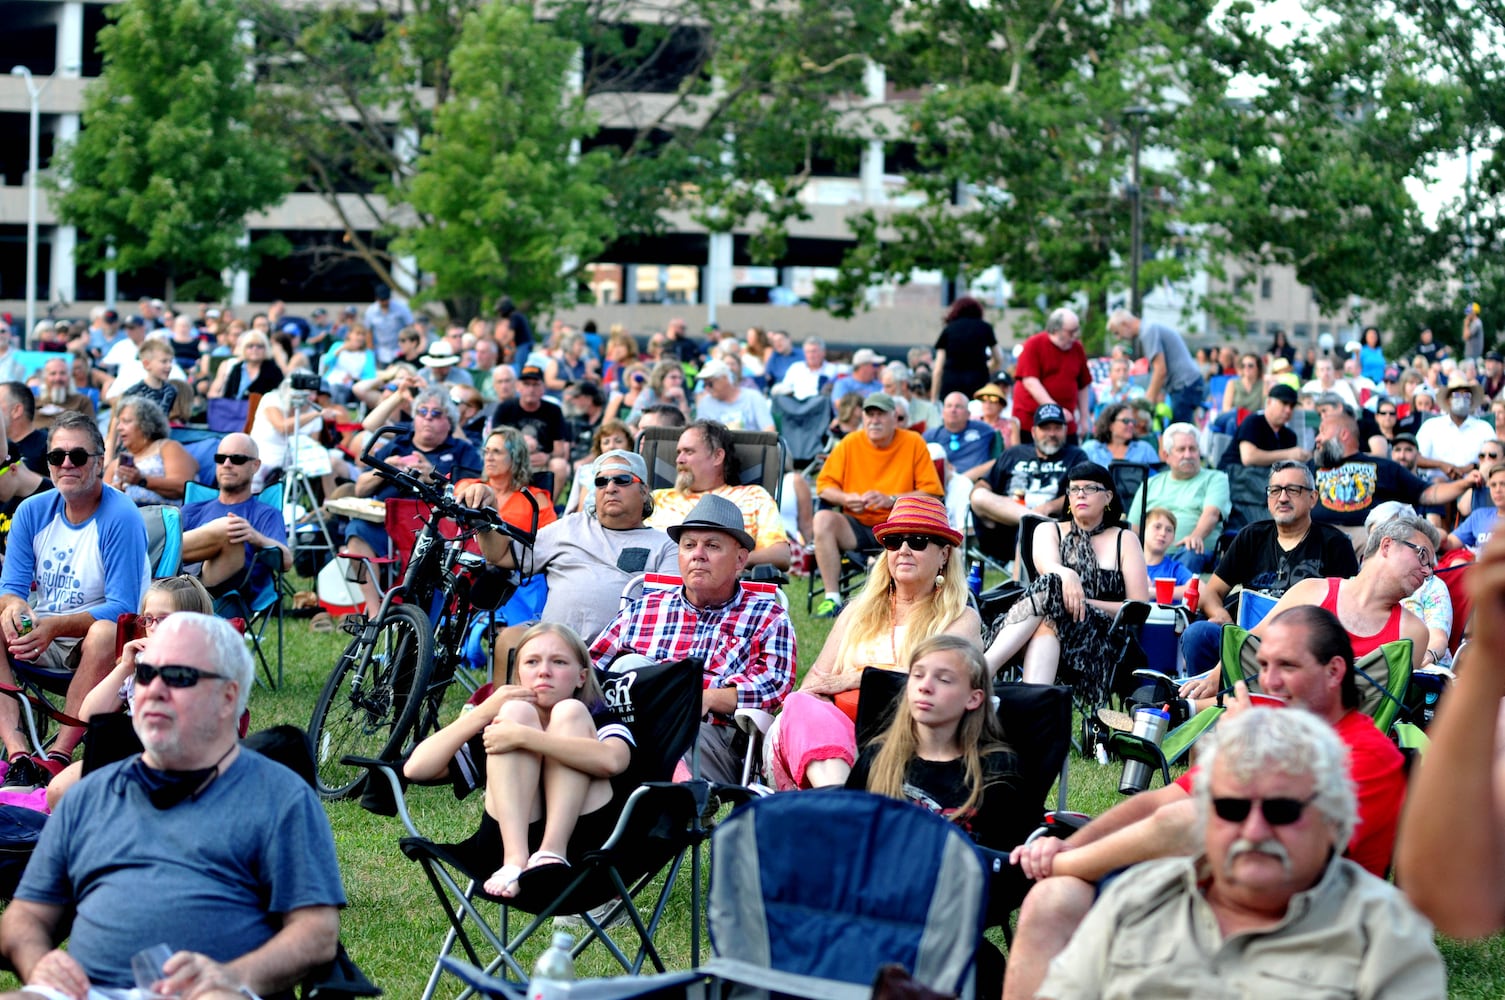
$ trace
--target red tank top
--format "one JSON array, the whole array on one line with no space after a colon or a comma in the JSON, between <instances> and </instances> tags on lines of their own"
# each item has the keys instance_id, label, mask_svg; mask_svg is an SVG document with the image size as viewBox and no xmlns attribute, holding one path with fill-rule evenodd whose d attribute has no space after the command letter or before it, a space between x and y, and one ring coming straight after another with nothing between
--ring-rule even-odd
<instances>
[{"instance_id":1,"label":"red tank top","mask_svg":"<svg viewBox=\"0 0 1505 1000\"><path fill-rule=\"evenodd\" d=\"M1368 636L1361 636L1349 631L1355 661L1385 643L1399 639L1402 609L1398 603L1379 632ZM1337 606L1340 578L1327 578L1328 588L1327 595L1320 606L1338 616Z\"/></svg>"}]
</instances>

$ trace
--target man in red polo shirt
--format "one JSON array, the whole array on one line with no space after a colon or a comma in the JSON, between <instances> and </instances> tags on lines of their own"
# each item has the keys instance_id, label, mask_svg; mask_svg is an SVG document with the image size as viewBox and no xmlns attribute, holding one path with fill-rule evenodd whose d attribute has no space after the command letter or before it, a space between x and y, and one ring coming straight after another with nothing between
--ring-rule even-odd
<instances>
[{"instance_id":1,"label":"man in red polo shirt","mask_svg":"<svg viewBox=\"0 0 1505 1000\"><path fill-rule=\"evenodd\" d=\"M1091 430L1089 388L1091 381L1086 354L1080 342L1080 320L1074 311L1063 307L1051 312L1043 332L1028 337L1023 346L1016 365L1013 395L1013 414L1020 424L1021 439L1028 434L1034 423L1034 413L1040 405L1053 402L1059 405L1068 415L1068 440L1074 443Z\"/></svg>"},{"instance_id":2,"label":"man in red polo shirt","mask_svg":"<svg viewBox=\"0 0 1505 1000\"><path fill-rule=\"evenodd\" d=\"M1142 860L1199 853L1195 809L1190 793L1192 771L1174 783L1124 800L1064 841L1044 837L1014 851L1011 860L1036 882L1025 901L1010 951L1004 999L1034 997L1051 960L1062 950L1095 899L1099 879ZM1258 652L1260 690L1328 721L1348 748L1350 775L1357 789L1359 822L1344 854L1378 877L1384 877L1390 863L1405 787L1403 756L1366 715L1359 713L1351 643L1342 623L1329 611L1313 605L1297 605L1267 622ZM1229 713L1241 711L1250 704L1241 683Z\"/></svg>"}]
</instances>

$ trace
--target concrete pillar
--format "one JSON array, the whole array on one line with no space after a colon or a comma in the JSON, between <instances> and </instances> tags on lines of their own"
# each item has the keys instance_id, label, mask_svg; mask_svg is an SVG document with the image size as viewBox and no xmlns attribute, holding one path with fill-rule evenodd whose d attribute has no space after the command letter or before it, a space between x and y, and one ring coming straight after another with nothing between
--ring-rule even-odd
<instances>
[{"instance_id":1,"label":"concrete pillar","mask_svg":"<svg viewBox=\"0 0 1505 1000\"><path fill-rule=\"evenodd\" d=\"M112 309L116 307L118 296L117 281L118 275L112 266L104 272L104 304ZM107 249L106 257L113 261L117 256L115 248L112 244Z\"/></svg>"},{"instance_id":2,"label":"concrete pillar","mask_svg":"<svg viewBox=\"0 0 1505 1000\"><path fill-rule=\"evenodd\" d=\"M874 138L867 141L864 146L860 162L860 179L864 203L872 205L879 205L885 203L885 192L883 183L884 167L884 148L882 140ZM886 73L883 66L871 60L866 60L864 67L863 79L866 100L871 105L883 104L886 97Z\"/></svg>"},{"instance_id":3,"label":"concrete pillar","mask_svg":"<svg viewBox=\"0 0 1505 1000\"><path fill-rule=\"evenodd\" d=\"M57 76L75 78L81 75L83 51L83 25L84 3L71 0L59 6L55 57Z\"/></svg>"},{"instance_id":4,"label":"concrete pillar","mask_svg":"<svg viewBox=\"0 0 1505 1000\"><path fill-rule=\"evenodd\" d=\"M709 236L707 266L703 269L702 298L708 309L708 322L715 323L717 306L730 304L732 276L733 236L729 233L711 233Z\"/></svg>"},{"instance_id":5,"label":"concrete pillar","mask_svg":"<svg viewBox=\"0 0 1505 1000\"><path fill-rule=\"evenodd\" d=\"M54 228L52 238L50 301L54 302L73 303L77 298L76 265L77 231L75 227L59 225ZM75 139L80 129L80 116L77 112L56 115L55 148ZM67 7L79 7L81 25L81 5L68 3Z\"/></svg>"},{"instance_id":6,"label":"concrete pillar","mask_svg":"<svg viewBox=\"0 0 1505 1000\"><path fill-rule=\"evenodd\" d=\"M640 302L637 286L637 276L638 266L634 264L624 264L622 268L622 303L630 305L636 305Z\"/></svg>"}]
</instances>

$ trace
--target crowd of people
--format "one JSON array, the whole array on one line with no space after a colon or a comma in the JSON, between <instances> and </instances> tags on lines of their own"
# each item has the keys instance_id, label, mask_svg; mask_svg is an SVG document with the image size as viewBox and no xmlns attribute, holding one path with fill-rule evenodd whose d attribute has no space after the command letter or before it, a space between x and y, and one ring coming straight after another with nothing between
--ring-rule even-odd
<instances>
[{"instance_id":1,"label":"crowd of people","mask_svg":"<svg viewBox=\"0 0 1505 1000\"><path fill-rule=\"evenodd\" d=\"M1423 883L1439 821L1407 814L1398 889L1382 880L1395 858L1407 783L1400 752L1357 708L1354 663L1391 640L1410 639L1415 669L1458 671L1438 723L1440 755L1473 764L1421 769L1428 802L1465 787L1493 807L1461 858L1502 872L1505 778L1489 769L1499 627L1476 629L1477 650L1459 654L1453 591L1433 571L1479 559L1475 607L1500 604L1502 544L1490 541L1505 487L1505 359L1480 347L1455 360L1427 331L1411 356L1392 358L1374 327L1340 352L1193 350L1175 329L1117 310L1107 317L1108 356L1088 359L1078 312L1062 307L1010 354L973 298L952 305L935 340L892 359L867 346L838 361L821 340L765 329L695 338L680 319L648 337L556 323L545 333L505 299L494 318L439 325L379 287L370 306L292 317L281 303L244 321L212 306L177 315L146 299L133 317L99 308L84 327L44 323L32 343L65 354L32 373L6 370L9 329L0 334L0 421L12 450L0 478L6 540L0 575L0 684L18 661L73 671L63 710L78 718L116 719L104 758L73 762L84 729L67 725L47 750L28 745L14 700L0 697L5 792L32 795L53 818L0 928L0 947L39 996L82 997L89 985L131 986L128 956L163 937L175 943L162 988L191 998L279 993L331 955L343 899L328 824L309 790L236 740L253 678L244 643L212 616L215 598L269 569L254 553L271 547L292 567L288 522L254 495L293 467L326 499L402 495L356 457L379 428L400 425L378 455L537 536L531 549L493 532L476 536L482 556L537 583L533 614L498 632L492 692L402 762L406 778L483 792L484 892L506 900L530 869L573 864L604 841L644 770L632 729L603 700L600 676L694 656L704 665L698 767L713 780L739 783L754 749L733 716L747 708L776 716L754 767L777 792L839 785L907 799L960 825L978 844L1007 855L999 892L1023 906L1004 977L978 983L981 995L1056 998L1192 994L1236 985L1254 995L1442 996L1446 978L1426 918L1466 934L1505 924L1505 879L1481 879L1463 899ZM1216 702L1227 711L1182 779L1127 799L1069 837L1022 843L1041 805L1020 800L1018 754L988 695L1014 663L1025 683L1069 683L1081 701L1102 705L1128 659L1112 620L1127 602L1152 602L1163 578L1178 602L1195 582L1201 595L1174 662L1148 664L1182 676L1171 712L1177 722ZM735 431L789 431L798 420L817 432L785 472L782 502L741 475ZM1254 626L1261 693L1286 707L1254 705L1243 685L1221 691L1221 631L1254 592L1274 605ZM780 600L741 581L753 568L810 575L815 618L832 620L823 645L801 672L794 623ZM151 581L141 506L182 505L184 576ZM969 558L1027 577L1011 606L987 622L968 595ZM234 899L212 920L188 906L166 922L140 913L140 878L165 878L193 899ZM868 669L900 677L886 726L867 742L857 734L857 696ZM675 480L657 487L636 441L646 428L671 428ZM205 822L237 834L166 863L150 847ZM173 433L219 412L243 421L194 456ZM347 551L383 554L387 535L358 518L337 528ZM619 601L633 577L663 572L681 580ZM117 650L117 617L136 612L144 633ZM266 806L251 825L226 822L251 794ZM1471 728L1450 713L1466 686L1476 694ZM105 809L128 837L103 836L88 816ZM851 553L868 566L860 589L845 589ZM214 485L214 499L183 504L192 481ZM60 951L61 916L78 905L70 945Z\"/></svg>"}]
</instances>

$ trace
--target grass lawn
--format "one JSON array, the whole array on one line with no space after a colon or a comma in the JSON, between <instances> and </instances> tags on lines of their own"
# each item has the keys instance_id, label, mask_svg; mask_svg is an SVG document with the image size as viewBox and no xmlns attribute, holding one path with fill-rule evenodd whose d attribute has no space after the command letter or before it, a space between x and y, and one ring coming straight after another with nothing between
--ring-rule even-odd
<instances>
[{"instance_id":1,"label":"grass lawn","mask_svg":"<svg viewBox=\"0 0 1505 1000\"><path fill-rule=\"evenodd\" d=\"M395 818L378 817L362 811L354 801L327 805L350 906L343 913L343 941L357 962L389 997L405 1000L419 996L447 925L418 866L401 855L396 843L403 830ZM284 722L306 726L325 678L348 637L341 633L313 634L305 621L288 619L284 686L274 693L258 687L252 698L253 729ZM1450 997L1495 998L1505 994L1505 936L1474 944L1442 942L1450 977ZM460 803L446 788L411 789L409 802L422 829L440 839L459 839L473 831L481 808L479 795ZM1073 758L1069 787L1069 806L1095 815L1117 801L1118 765L1102 768L1095 761ZM682 880L658 943L670 967L690 967L688 877ZM829 625L805 615L803 579L790 587L791 610L799 641L801 667L814 661ZM582 955L579 975L612 975L614 965L599 946ZM447 718L457 709L463 692L455 685ZM0 974L0 988L14 987L14 977Z\"/></svg>"}]
</instances>

